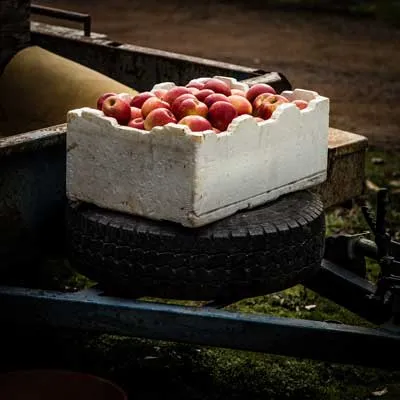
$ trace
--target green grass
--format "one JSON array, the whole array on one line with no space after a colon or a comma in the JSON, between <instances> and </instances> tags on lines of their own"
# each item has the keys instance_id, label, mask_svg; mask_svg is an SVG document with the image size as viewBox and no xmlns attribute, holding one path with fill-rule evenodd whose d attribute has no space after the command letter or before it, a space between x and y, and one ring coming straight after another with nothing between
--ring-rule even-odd
<instances>
[{"instance_id":1,"label":"green grass","mask_svg":"<svg viewBox=\"0 0 400 400\"><path fill-rule=\"evenodd\" d=\"M177 344L100 334L91 334L64 330L9 332L3 328L4 339L0 348L2 355L2 368L43 367L69 368L86 371L115 380L120 384L134 397L158 398L169 394L176 399L287 399L317 399L332 400L372 398L370 393L389 386L389 394L382 399L399 398L391 397L400 383L400 372L390 372L378 369L342 365L239 351ZM288 290L270 295L247 299L229 306L228 310L316 320L331 320L362 326L371 325L345 309L299 285ZM400 178L400 157L396 154L371 149L368 153L366 166L367 178L378 186L391 188L392 207L389 212L390 228L396 236L400 231L400 196L397 192ZM66 264L58 264L53 260L44 265L41 271L42 281L47 288L84 287L92 283L76 273ZM352 209L337 208L329 212L326 218L328 234L344 232L353 233L368 230L357 204ZM375 279L379 271L375 263L369 262L368 266L370 279ZM373 206L375 202L375 192L368 191L365 197ZM373 159L381 158L384 164L374 164ZM310 310L306 309L309 304L315 306Z\"/></svg>"}]
</instances>

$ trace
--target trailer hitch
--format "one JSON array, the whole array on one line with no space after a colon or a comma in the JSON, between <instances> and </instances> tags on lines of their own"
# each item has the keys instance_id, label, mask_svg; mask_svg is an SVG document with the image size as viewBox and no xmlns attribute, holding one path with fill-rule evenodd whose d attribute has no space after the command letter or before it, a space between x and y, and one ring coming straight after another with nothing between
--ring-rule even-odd
<instances>
[{"instance_id":1,"label":"trailer hitch","mask_svg":"<svg viewBox=\"0 0 400 400\"><path fill-rule=\"evenodd\" d=\"M366 269L365 256L377 261L380 267L380 272L376 286L375 292L367 295L371 302L378 303L384 308L390 309L391 320L390 323L400 325L400 244L392 239L386 228L386 215L389 202L388 190L382 187L377 194L377 201L376 210L375 214L365 202L361 207L363 215L371 231L354 235L337 235L329 237L326 241L325 258L338 263L357 275L364 277L366 276ZM366 238L371 232L374 237L374 241Z\"/></svg>"},{"instance_id":2,"label":"trailer hitch","mask_svg":"<svg viewBox=\"0 0 400 400\"><path fill-rule=\"evenodd\" d=\"M377 260L381 269L379 279L378 279L376 292L370 296L372 300L391 305L393 318L392 322L396 324L400 323L400 262L398 259L400 244L392 240L390 235L386 229L386 224L385 220L387 208L389 204L388 189L380 189L377 194L376 217L374 221L373 215L370 209L366 204L361 207L365 218L371 230L374 235L377 252Z\"/></svg>"}]
</instances>

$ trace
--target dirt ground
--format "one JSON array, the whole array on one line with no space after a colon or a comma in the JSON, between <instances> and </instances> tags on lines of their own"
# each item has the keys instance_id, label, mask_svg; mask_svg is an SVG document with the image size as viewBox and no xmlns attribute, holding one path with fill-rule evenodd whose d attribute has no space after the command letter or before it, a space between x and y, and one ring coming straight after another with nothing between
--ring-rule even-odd
<instances>
[{"instance_id":1,"label":"dirt ground","mask_svg":"<svg viewBox=\"0 0 400 400\"><path fill-rule=\"evenodd\" d=\"M246 2L233 1L227 2L206 0L195 3L180 0L148 1L128 0L98 1L62 0L39 0L39 4L90 13L93 19L93 31L108 34L113 40L234 63L284 73L294 86L315 90L331 98L331 126L368 136L371 144L387 149L400 149L400 31L381 22L342 16L305 13L288 13L263 9L245 9Z\"/></svg>"}]
</instances>

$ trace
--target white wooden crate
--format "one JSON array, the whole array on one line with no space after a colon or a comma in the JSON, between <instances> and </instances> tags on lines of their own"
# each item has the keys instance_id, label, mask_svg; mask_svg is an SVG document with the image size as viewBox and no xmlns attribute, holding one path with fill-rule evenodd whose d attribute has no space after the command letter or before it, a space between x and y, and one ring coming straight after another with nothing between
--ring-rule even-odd
<instances>
[{"instance_id":1,"label":"white wooden crate","mask_svg":"<svg viewBox=\"0 0 400 400\"><path fill-rule=\"evenodd\" d=\"M68 114L67 149L67 195L69 199L88 202L104 208L158 220L173 221L188 227L198 227L231 215L241 209L254 207L275 199L281 195L313 186L325 181L327 172L329 113L329 99L311 91L298 89L281 93L291 100L295 98L309 100L309 107L300 111L292 102L280 105L269 120L257 123L252 116L242 115L233 121L226 132L218 134L212 131L192 132L186 126L174 124L153 128L150 132L118 125L114 118L105 117L101 111L89 108L71 110ZM246 89L245 85L227 77L223 79L233 87ZM153 89L170 87L174 85L170 82L156 85Z\"/></svg>"}]
</instances>

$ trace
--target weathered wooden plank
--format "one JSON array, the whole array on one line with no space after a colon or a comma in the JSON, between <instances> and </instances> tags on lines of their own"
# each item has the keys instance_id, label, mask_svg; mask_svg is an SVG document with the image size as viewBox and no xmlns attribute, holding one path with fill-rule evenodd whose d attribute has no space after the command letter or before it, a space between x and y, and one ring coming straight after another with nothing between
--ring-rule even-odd
<instances>
[{"instance_id":1,"label":"weathered wooden plank","mask_svg":"<svg viewBox=\"0 0 400 400\"><path fill-rule=\"evenodd\" d=\"M368 144L368 140L363 136L333 128L330 128L329 132L328 155L328 173L327 180L315 189L321 196L326 208L343 203L361 195L364 189L365 173L365 154Z\"/></svg>"}]
</instances>

